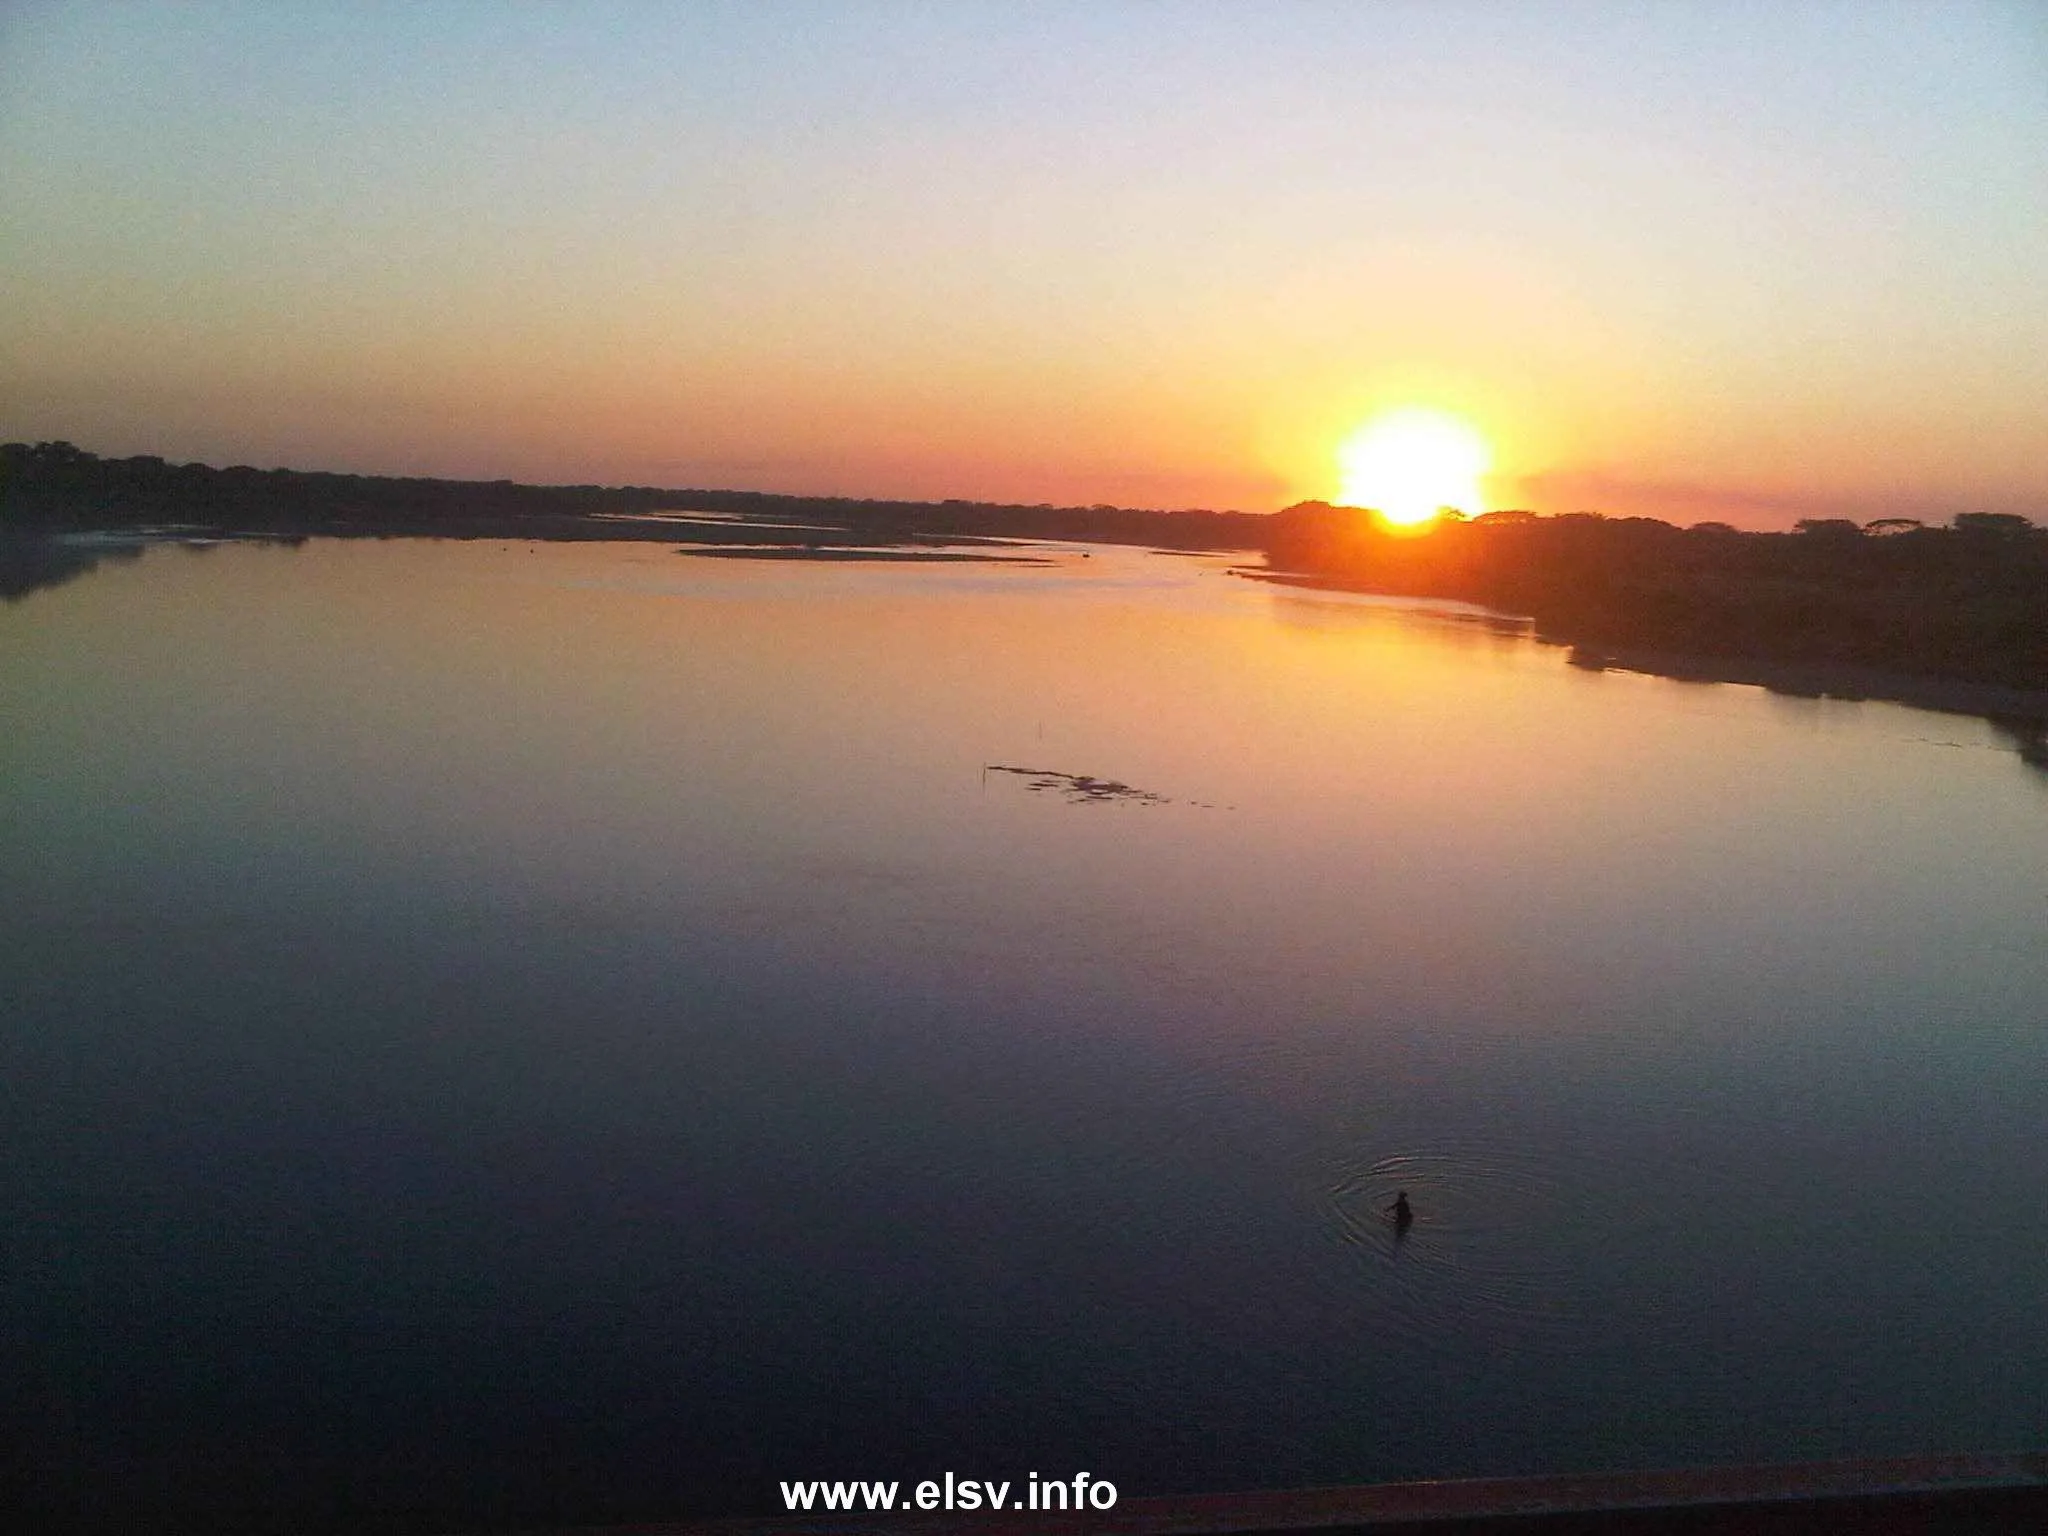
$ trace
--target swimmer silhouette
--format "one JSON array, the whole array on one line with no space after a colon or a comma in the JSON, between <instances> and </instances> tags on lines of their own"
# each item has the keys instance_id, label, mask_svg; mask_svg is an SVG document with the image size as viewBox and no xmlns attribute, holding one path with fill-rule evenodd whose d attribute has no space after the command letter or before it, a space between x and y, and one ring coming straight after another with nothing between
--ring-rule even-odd
<instances>
[{"instance_id":1,"label":"swimmer silhouette","mask_svg":"<svg viewBox=\"0 0 2048 1536\"><path fill-rule=\"evenodd\" d=\"M1413 1223L1414 1216L1405 1191L1399 1191L1394 1201L1389 1209L1394 1221L1397 1233L1405 1233Z\"/></svg>"}]
</instances>

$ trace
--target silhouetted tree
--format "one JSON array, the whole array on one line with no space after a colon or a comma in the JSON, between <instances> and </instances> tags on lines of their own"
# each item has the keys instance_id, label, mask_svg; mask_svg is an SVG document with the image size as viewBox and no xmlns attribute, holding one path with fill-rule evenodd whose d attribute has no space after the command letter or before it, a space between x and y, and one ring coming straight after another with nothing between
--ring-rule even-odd
<instances>
[{"instance_id":1,"label":"silhouetted tree","mask_svg":"<svg viewBox=\"0 0 2048 1536\"><path fill-rule=\"evenodd\" d=\"M2007 537L2028 535L2036 531L2030 520L2021 515L2000 513L1959 513L1952 519L1956 531L1976 535Z\"/></svg>"}]
</instances>

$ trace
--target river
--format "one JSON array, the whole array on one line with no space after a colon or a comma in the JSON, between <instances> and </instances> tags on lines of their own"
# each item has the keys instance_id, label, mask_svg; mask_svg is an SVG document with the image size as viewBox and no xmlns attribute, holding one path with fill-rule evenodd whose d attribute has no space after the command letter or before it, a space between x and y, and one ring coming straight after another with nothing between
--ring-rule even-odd
<instances>
[{"instance_id":1,"label":"river","mask_svg":"<svg viewBox=\"0 0 2048 1536\"><path fill-rule=\"evenodd\" d=\"M0 607L0 1017L8 1370L18 1495L49 1522L444 1529L773 1511L782 1478L1099 1477L1137 1494L2048 1444L2048 778L1980 720L1585 669L1486 614L1255 584L1221 558L1058 547L1043 566L706 559L652 545L319 541L158 548ZM1403 1235L1382 1212L1405 1189L1417 1216Z\"/></svg>"}]
</instances>

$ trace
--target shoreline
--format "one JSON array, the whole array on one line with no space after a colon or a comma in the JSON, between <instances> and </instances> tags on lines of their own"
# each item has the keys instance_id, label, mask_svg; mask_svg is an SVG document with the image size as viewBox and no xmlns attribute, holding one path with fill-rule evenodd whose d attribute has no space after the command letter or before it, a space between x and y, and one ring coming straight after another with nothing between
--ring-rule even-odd
<instances>
[{"instance_id":1,"label":"shoreline","mask_svg":"<svg viewBox=\"0 0 2048 1536\"><path fill-rule=\"evenodd\" d=\"M852 562L1050 564L1055 561L1023 552L1039 542L919 531L889 539L848 529L848 538L824 543L808 528L804 536L736 545L732 535L788 531L744 517L704 525L603 516L542 514L415 523L343 524L313 518L252 527L227 521L102 528L9 529L0 544L0 597L15 601L42 585L55 585L88 573L103 559L131 557L154 543L252 540L291 543L309 538L370 539L402 538L665 544L680 554L704 557ZM1791 661L1754 653L1721 655L1585 643L1531 618L1445 595L1391 591L1335 576L1233 565L1226 574L1278 586L1348 594L1404 604L1441 605L1523 629L1540 643L1567 649L1567 665L1587 671L1624 671L1682 682L1754 686L1787 697L1889 703L1932 712L1984 719L2015 741L2017 754L2030 766L2048 771L2048 692L1836 662ZM1238 550L1168 550L1153 547L1154 553L1225 555Z\"/></svg>"},{"instance_id":2,"label":"shoreline","mask_svg":"<svg viewBox=\"0 0 2048 1536\"><path fill-rule=\"evenodd\" d=\"M1538 633L1539 642L1569 647L1568 665L1588 671L1619 671L1656 676L1679 682L1756 686L1778 695L1819 700L1890 703L1932 712L1981 717L2001 725L2032 728L2036 735L2048 729L2048 692L1908 674L1850 664L1782 662L1759 656L1693 656L1636 648L1604 649Z\"/></svg>"},{"instance_id":3,"label":"shoreline","mask_svg":"<svg viewBox=\"0 0 2048 1536\"><path fill-rule=\"evenodd\" d=\"M2031 690L1841 663L1788 661L1755 654L1719 655L1671 652L1650 647L1595 646L1546 629L1529 617L1484 608L1504 621L1527 624L1532 637L1541 644L1566 648L1568 665L1584 670L1630 672L1686 683L1755 686L1786 697L1895 704L1931 712L1983 718L2016 738L2019 755L2032 766L2048 769L2048 690ZM1462 600L1379 590L1335 577L1238 567L1231 574L1276 585L1337 592L1423 604L1456 602L1462 607L1485 608Z\"/></svg>"},{"instance_id":4,"label":"shoreline","mask_svg":"<svg viewBox=\"0 0 2048 1536\"><path fill-rule=\"evenodd\" d=\"M596 543L659 545L685 555L748 559L891 563L971 563L1045 566L1059 563L1049 555L1029 552L1046 548L1046 542L969 533L864 531L854 527L795 526L741 516L728 520L630 518L601 514L536 514L448 519L349 520L302 518L255 522L226 519L92 525L0 525L0 601L17 601L37 590L83 576L108 559L131 559L159 545L205 546L232 543L300 544L311 539L363 540L496 541L557 544Z\"/></svg>"},{"instance_id":5,"label":"shoreline","mask_svg":"<svg viewBox=\"0 0 2048 1536\"><path fill-rule=\"evenodd\" d=\"M699 547L681 546L673 552L687 557L792 561L890 563L965 563L1049 566L1058 562L1040 556L981 553L968 549L937 548L914 544L894 545L801 545L779 544L737 545L722 544Z\"/></svg>"}]
</instances>

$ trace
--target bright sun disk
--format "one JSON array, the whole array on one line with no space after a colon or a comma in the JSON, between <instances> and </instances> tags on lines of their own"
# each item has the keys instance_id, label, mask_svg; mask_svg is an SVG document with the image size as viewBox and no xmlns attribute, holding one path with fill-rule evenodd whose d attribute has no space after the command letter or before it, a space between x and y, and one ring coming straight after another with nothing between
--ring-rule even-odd
<instances>
[{"instance_id":1,"label":"bright sun disk","mask_svg":"<svg viewBox=\"0 0 2048 1536\"><path fill-rule=\"evenodd\" d=\"M1491 451L1476 430L1459 418L1427 409L1403 409L1374 418L1345 441L1337 451L1341 477L1339 500L1346 505L1372 508L1390 523L1407 526L1425 523L1447 507L1475 516L1485 511L1479 481L1491 463Z\"/></svg>"}]
</instances>

